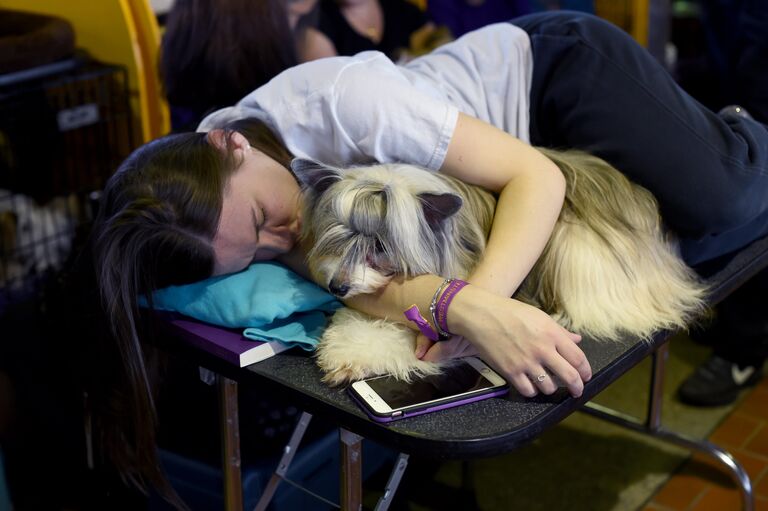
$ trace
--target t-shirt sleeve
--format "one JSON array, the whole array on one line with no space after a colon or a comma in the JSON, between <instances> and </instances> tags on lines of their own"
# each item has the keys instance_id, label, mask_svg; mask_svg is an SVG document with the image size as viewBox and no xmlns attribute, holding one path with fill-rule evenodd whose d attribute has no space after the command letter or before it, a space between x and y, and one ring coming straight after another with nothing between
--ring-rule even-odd
<instances>
[{"instance_id":1,"label":"t-shirt sleeve","mask_svg":"<svg viewBox=\"0 0 768 511\"><path fill-rule=\"evenodd\" d=\"M420 87L412 82L407 73L378 52L367 52L348 59L319 59L284 72L240 101L236 106L220 110L207 117L197 131L206 131L243 117L257 117L264 121L280 135L287 147L295 156L312 159L339 166L380 162L400 162L420 165L433 170L439 169L444 160L458 115L456 107L430 94L429 87Z\"/></svg>"},{"instance_id":2,"label":"t-shirt sleeve","mask_svg":"<svg viewBox=\"0 0 768 511\"><path fill-rule=\"evenodd\" d=\"M223 127L235 120L246 118L258 118L267 124L282 140L290 152L296 157L313 159L332 165L342 165L366 162L365 157L345 135L342 128L335 123L332 102L332 90L340 69L344 69L345 61L342 57L316 60L288 69L242 99L237 105L216 111L203 120L197 131L203 131Z\"/></svg>"},{"instance_id":3,"label":"t-shirt sleeve","mask_svg":"<svg viewBox=\"0 0 768 511\"><path fill-rule=\"evenodd\" d=\"M447 102L430 94L410 81L409 76L383 58L377 60L362 61L349 66L340 75L334 86L331 111L335 121L343 132L345 138L355 145L361 153L379 162L400 162L419 165L434 170L439 169L445 158L458 116L458 110Z\"/></svg>"}]
</instances>

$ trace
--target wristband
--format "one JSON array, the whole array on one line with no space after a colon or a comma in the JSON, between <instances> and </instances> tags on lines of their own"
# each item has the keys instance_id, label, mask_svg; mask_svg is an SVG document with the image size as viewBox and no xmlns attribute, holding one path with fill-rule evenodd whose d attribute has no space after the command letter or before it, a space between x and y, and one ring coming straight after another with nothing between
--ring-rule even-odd
<instances>
[{"instance_id":1,"label":"wristband","mask_svg":"<svg viewBox=\"0 0 768 511\"><path fill-rule=\"evenodd\" d=\"M438 334L421 314L418 306L414 304L409 308L404 311L404 314L407 319L415 323L421 332L429 339L433 341L441 340Z\"/></svg>"},{"instance_id":2,"label":"wristband","mask_svg":"<svg viewBox=\"0 0 768 511\"><path fill-rule=\"evenodd\" d=\"M434 314L436 326L441 333L445 333L451 336L447 324L447 312L450 304L458 292L469 283L459 279L450 279L450 281L442 293L436 304Z\"/></svg>"},{"instance_id":3,"label":"wristband","mask_svg":"<svg viewBox=\"0 0 768 511\"><path fill-rule=\"evenodd\" d=\"M447 340L452 336L448 332L441 328L436 315L436 311L438 299L444 290L454 279L446 278L436 290L431 300L429 308L433 324L434 324L440 340Z\"/></svg>"}]
</instances>

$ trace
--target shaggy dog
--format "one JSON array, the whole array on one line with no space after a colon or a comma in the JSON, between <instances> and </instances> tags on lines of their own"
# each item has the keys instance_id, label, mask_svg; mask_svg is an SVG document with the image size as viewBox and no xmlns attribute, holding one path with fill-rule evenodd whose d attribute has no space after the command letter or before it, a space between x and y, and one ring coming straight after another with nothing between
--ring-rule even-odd
<instances>
[{"instance_id":1,"label":"shaggy dog","mask_svg":"<svg viewBox=\"0 0 768 511\"><path fill-rule=\"evenodd\" d=\"M541 150L561 168L567 183L564 206L546 248L514 297L544 310L567 329L596 339L613 340L625 335L648 339L656 330L684 328L693 317L704 309L705 287L679 257L674 239L663 231L655 197L602 160L582 152ZM295 160L291 167L304 187L306 211L303 236L311 243L307 261L314 278L341 299L377 291L396 275L411 276L429 273L447 277L466 278L480 258L493 217L495 200L489 192L447 176L409 165L391 164L339 169L304 160ZM342 308L335 314L318 347L318 361L328 383L335 385L377 374L391 373L402 379L439 372L439 365L418 360L414 354L415 332L401 324Z\"/></svg>"}]
</instances>

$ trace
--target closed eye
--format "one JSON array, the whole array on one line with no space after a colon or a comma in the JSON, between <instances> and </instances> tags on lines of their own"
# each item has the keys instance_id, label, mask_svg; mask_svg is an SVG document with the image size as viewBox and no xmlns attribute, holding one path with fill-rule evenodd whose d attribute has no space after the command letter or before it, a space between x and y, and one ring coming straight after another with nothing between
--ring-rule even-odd
<instances>
[{"instance_id":1,"label":"closed eye","mask_svg":"<svg viewBox=\"0 0 768 511\"><path fill-rule=\"evenodd\" d=\"M259 223L255 212L252 208L251 214L252 212L252 220L253 226L256 236L256 240L257 244L259 242L259 238L260 228Z\"/></svg>"},{"instance_id":2,"label":"closed eye","mask_svg":"<svg viewBox=\"0 0 768 511\"><path fill-rule=\"evenodd\" d=\"M255 210L252 209L251 214L252 212L252 220L254 228L256 235L256 242L259 243L260 231L264 224L265 225L267 221L267 217L266 212L262 206L260 208L262 219L260 222L257 216Z\"/></svg>"}]
</instances>

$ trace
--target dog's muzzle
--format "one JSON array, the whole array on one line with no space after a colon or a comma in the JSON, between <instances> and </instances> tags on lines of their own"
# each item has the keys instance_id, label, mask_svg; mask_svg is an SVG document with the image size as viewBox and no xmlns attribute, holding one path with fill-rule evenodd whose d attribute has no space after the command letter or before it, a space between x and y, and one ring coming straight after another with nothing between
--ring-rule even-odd
<instances>
[{"instance_id":1,"label":"dog's muzzle","mask_svg":"<svg viewBox=\"0 0 768 511\"><path fill-rule=\"evenodd\" d=\"M350 288L348 283L337 282L331 281L328 286L329 290L332 294L338 298L342 298L349 292Z\"/></svg>"}]
</instances>

